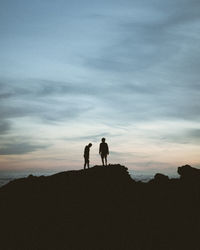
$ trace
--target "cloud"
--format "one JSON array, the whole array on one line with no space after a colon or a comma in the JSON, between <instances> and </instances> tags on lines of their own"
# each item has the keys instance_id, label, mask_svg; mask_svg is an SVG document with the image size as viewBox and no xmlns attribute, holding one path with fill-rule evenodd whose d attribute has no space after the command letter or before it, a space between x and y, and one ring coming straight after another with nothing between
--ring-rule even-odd
<instances>
[{"instance_id":1,"label":"cloud","mask_svg":"<svg viewBox=\"0 0 200 250\"><path fill-rule=\"evenodd\" d=\"M18 80L14 83L10 82L1 83L0 87L4 90L0 96L2 102L0 114L3 119L28 116L41 119L44 123L75 120L81 117L83 121L88 114L98 121L102 120L112 124L119 121L125 124L131 122L165 119L200 120L199 111L200 105L198 101L200 97L199 88L198 66L200 61L198 54L198 47L192 42L196 40L189 32L196 33L198 27L193 25L198 19L198 8L200 4L195 1L173 1L161 2L153 1L130 1L122 5L122 1L117 1L115 11L113 11L113 1L109 2L106 9L102 7L105 3L99 8L84 8L84 16L81 27L78 19L76 24L77 32L82 26L90 35L76 47L78 55L74 52L74 56L78 56L79 61L75 61L76 67L86 72L83 79L67 81L58 81L45 78ZM107 32L110 36L100 40L95 31L96 24L104 36ZM84 47L92 39L94 51ZM77 38L71 30L67 29L68 34L72 34L72 39ZM90 17L89 21L94 23L92 27L84 25L88 23L88 17ZM60 62L55 62L55 69Z\"/></svg>"},{"instance_id":2,"label":"cloud","mask_svg":"<svg viewBox=\"0 0 200 250\"><path fill-rule=\"evenodd\" d=\"M89 143L89 141L94 142L100 142L102 137L108 137L110 138L114 136L119 136L119 134L115 135L107 132L103 133L95 134L85 136L81 136L67 137L62 138L63 140L70 141L83 141L87 140Z\"/></svg>"},{"instance_id":3,"label":"cloud","mask_svg":"<svg viewBox=\"0 0 200 250\"><path fill-rule=\"evenodd\" d=\"M171 167L175 167L173 165L167 162L155 161L150 161L136 162L132 161L134 162L128 162L129 166L136 167L136 169L140 168L141 166L141 170L145 170L145 172L152 171L158 171L156 170L160 168L171 169Z\"/></svg>"},{"instance_id":4,"label":"cloud","mask_svg":"<svg viewBox=\"0 0 200 250\"><path fill-rule=\"evenodd\" d=\"M38 118L44 123L55 123L61 121L67 122L73 120L79 119L80 122L86 119L92 118L108 124L120 123L123 124L135 122L164 119L187 119L200 120L199 113L200 105L197 101L200 93L196 91L196 85L191 85L189 90L193 97L190 102L187 101L188 97L188 89L184 86L172 86L168 84L159 84L155 81L144 79L135 82L125 78L123 83L119 80L114 83L92 85L94 84L59 82L50 80L34 79L23 80L21 86L18 81L8 81L1 85L4 92L9 94L0 101L1 105L0 115L2 120L24 117L34 118Z\"/></svg>"},{"instance_id":5,"label":"cloud","mask_svg":"<svg viewBox=\"0 0 200 250\"><path fill-rule=\"evenodd\" d=\"M107 94L101 97L109 107L110 116L114 120L120 117L125 121L157 120L160 119L200 120L199 112L200 106L199 100L200 96L199 87L199 73L198 66L200 61L199 52L199 43L200 37L198 34L199 19L198 8L200 4L195 1L191 3L187 1L170 1L166 3L154 1L150 1L152 4L147 1L142 1L141 4L136 3L136 9L130 2L130 8L133 12L131 16L124 5L121 10L110 13L109 25L113 28L110 28L110 40L108 44L103 46L95 55L89 56L85 56L85 65L89 68L101 73L108 77L112 76L115 80L110 88L105 89Z\"/></svg>"},{"instance_id":6,"label":"cloud","mask_svg":"<svg viewBox=\"0 0 200 250\"><path fill-rule=\"evenodd\" d=\"M11 127L9 122L4 120L3 120L1 121L0 122L0 136L2 133L2 135L6 133L10 130L10 126Z\"/></svg>"},{"instance_id":7,"label":"cloud","mask_svg":"<svg viewBox=\"0 0 200 250\"><path fill-rule=\"evenodd\" d=\"M0 115L1 119L15 118L26 117L38 118L45 122L54 122L58 121L74 119L85 112L87 112L91 107L90 100L87 101L86 97L84 101L82 97L84 95L88 95L87 88L82 88L76 85L60 82L35 79L31 80L25 80L21 82L16 80L13 82L8 80L5 84L1 83L2 91L3 98L0 97L0 101L1 105Z\"/></svg>"},{"instance_id":8,"label":"cloud","mask_svg":"<svg viewBox=\"0 0 200 250\"><path fill-rule=\"evenodd\" d=\"M142 3L142 6L130 7L133 11L131 15L127 14L129 12L126 6L120 11L115 12L111 14L112 18L110 20L109 25L113 28L110 28L110 35L114 39L110 39L110 43L103 47L95 57L86 57L86 64L97 69L105 71L114 71L117 75L124 73L147 69L156 63L157 64L161 61L166 61L169 56L176 52L177 47L174 47L170 40L170 36L174 37L172 33L169 36L168 30L173 26L177 24L174 20L178 16L174 11L164 12L162 4L158 4L159 8L149 6ZM125 7L127 11L124 11Z\"/></svg>"},{"instance_id":9,"label":"cloud","mask_svg":"<svg viewBox=\"0 0 200 250\"><path fill-rule=\"evenodd\" d=\"M160 139L169 142L181 144L200 144L200 129L189 129L191 128L180 131L181 130L174 132L176 133L167 134L163 137Z\"/></svg>"},{"instance_id":10,"label":"cloud","mask_svg":"<svg viewBox=\"0 0 200 250\"><path fill-rule=\"evenodd\" d=\"M188 135L194 138L199 139L200 139L200 129L191 129L188 131Z\"/></svg>"},{"instance_id":11,"label":"cloud","mask_svg":"<svg viewBox=\"0 0 200 250\"><path fill-rule=\"evenodd\" d=\"M30 143L24 142L20 143L16 143L10 144L12 143L7 143L0 147L0 155L20 155L25 154L36 151L38 150L47 148L47 146L41 145L35 145Z\"/></svg>"}]
</instances>

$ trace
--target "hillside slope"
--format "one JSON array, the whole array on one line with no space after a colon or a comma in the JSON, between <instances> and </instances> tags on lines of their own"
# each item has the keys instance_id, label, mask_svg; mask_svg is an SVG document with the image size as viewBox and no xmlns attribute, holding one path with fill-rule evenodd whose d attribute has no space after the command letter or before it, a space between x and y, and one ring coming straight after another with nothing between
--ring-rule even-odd
<instances>
[{"instance_id":1,"label":"hillside slope","mask_svg":"<svg viewBox=\"0 0 200 250\"><path fill-rule=\"evenodd\" d=\"M0 193L1 235L0 247L5 250L41 250L50 249L71 250L75 249L88 250L102 249L109 250L113 249L158 250L169 250L188 249L199 250L200 216L199 210L200 206L200 190L199 179L193 175L188 178L170 180L160 174L148 183L136 182L130 178L126 167L119 165L111 165L107 167L97 166L87 170L71 171L59 173L48 177L37 177L31 176L13 181L1 188ZM195 176L200 175L196 172Z\"/></svg>"}]
</instances>

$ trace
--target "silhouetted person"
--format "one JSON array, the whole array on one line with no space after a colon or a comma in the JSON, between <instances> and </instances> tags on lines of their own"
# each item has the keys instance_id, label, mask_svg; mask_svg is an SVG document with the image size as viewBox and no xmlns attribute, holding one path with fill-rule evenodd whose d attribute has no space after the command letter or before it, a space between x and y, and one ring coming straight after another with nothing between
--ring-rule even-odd
<instances>
[{"instance_id":1,"label":"silhouetted person","mask_svg":"<svg viewBox=\"0 0 200 250\"><path fill-rule=\"evenodd\" d=\"M84 169L86 169L86 165L89 169L89 156L90 148L92 145L90 142L89 144L85 146L84 153L84 161L85 159L84 164Z\"/></svg>"},{"instance_id":2,"label":"silhouetted person","mask_svg":"<svg viewBox=\"0 0 200 250\"><path fill-rule=\"evenodd\" d=\"M103 167L104 165L104 160L105 158L105 163L107 167L107 156L109 153L109 149L107 143L105 142L105 138L102 138L102 141L99 146L99 153L101 156Z\"/></svg>"}]
</instances>

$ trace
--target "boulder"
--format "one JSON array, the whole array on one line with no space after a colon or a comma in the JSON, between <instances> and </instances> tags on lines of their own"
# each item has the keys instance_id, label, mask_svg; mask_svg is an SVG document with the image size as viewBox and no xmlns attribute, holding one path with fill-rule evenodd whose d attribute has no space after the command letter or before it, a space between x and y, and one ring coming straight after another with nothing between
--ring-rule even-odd
<instances>
[{"instance_id":1,"label":"boulder","mask_svg":"<svg viewBox=\"0 0 200 250\"><path fill-rule=\"evenodd\" d=\"M154 179L150 180L150 183L161 184L165 184L169 182L169 177L166 175L160 173L156 173L158 174L155 174Z\"/></svg>"},{"instance_id":2,"label":"boulder","mask_svg":"<svg viewBox=\"0 0 200 250\"><path fill-rule=\"evenodd\" d=\"M190 166L191 165L185 165L181 167L180 168L179 166L177 171L180 176L180 178L181 180L194 181L200 180L200 169L195 168Z\"/></svg>"}]
</instances>

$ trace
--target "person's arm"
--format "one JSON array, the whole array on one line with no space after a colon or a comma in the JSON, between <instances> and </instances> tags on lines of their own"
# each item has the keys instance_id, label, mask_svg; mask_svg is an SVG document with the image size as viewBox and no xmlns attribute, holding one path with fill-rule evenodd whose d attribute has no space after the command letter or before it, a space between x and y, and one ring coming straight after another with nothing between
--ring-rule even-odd
<instances>
[{"instance_id":1,"label":"person's arm","mask_svg":"<svg viewBox=\"0 0 200 250\"><path fill-rule=\"evenodd\" d=\"M101 152L101 142L99 145L99 155Z\"/></svg>"},{"instance_id":2,"label":"person's arm","mask_svg":"<svg viewBox=\"0 0 200 250\"><path fill-rule=\"evenodd\" d=\"M84 158L86 155L86 146L84 149Z\"/></svg>"},{"instance_id":3,"label":"person's arm","mask_svg":"<svg viewBox=\"0 0 200 250\"><path fill-rule=\"evenodd\" d=\"M109 156L109 148L107 143L107 152Z\"/></svg>"}]
</instances>

